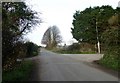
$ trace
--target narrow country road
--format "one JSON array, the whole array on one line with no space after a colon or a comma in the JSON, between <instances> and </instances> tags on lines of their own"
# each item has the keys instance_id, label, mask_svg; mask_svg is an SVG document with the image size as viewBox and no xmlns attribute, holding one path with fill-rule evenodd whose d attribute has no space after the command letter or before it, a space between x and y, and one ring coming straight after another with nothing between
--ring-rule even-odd
<instances>
[{"instance_id":1,"label":"narrow country road","mask_svg":"<svg viewBox=\"0 0 120 83\"><path fill-rule=\"evenodd\" d=\"M32 76L38 76L33 78L36 78L33 80L40 81L118 81L118 78L112 75L102 71L96 68L89 65L89 63L93 60L97 60L101 58L101 55L93 54L89 55L81 54L72 54L74 55L70 54L59 54L48 51L44 49L41 49L41 52L39 56L37 57L31 58L37 62L37 65L35 69L36 73ZM37 71L36 69L37 67Z\"/></svg>"}]
</instances>

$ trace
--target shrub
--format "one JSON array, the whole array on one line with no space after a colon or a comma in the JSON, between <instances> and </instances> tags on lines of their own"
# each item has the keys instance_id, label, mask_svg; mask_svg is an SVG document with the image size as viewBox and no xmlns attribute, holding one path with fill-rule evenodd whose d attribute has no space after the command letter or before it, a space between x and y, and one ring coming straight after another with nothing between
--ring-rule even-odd
<instances>
[{"instance_id":1,"label":"shrub","mask_svg":"<svg viewBox=\"0 0 120 83\"><path fill-rule=\"evenodd\" d=\"M39 54L38 53L39 46L31 42L27 42L25 43L27 50L27 57L35 56Z\"/></svg>"},{"instance_id":2,"label":"shrub","mask_svg":"<svg viewBox=\"0 0 120 83\"><path fill-rule=\"evenodd\" d=\"M68 47L67 50L71 51L75 50L73 51L79 51L80 49L80 45L78 43L74 43Z\"/></svg>"},{"instance_id":3,"label":"shrub","mask_svg":"<svg viewBox=\"0 0 120 83\"><path fill-rule=\"evenodd\" d=\"M120 71L120 67L119 62L120 64L120 57L119 59L120 56L118 52L119 52L120 47L118 46L111 46L113 47L109 46L111 47L107 48L103 58L100 60L100 63L105 66L111 68L115 70Z\"/></svg>"},{"instance_id":4,"label":"shrub","mask_svg":"<svg viewBox=\"0 0 120 83\"><path fill-rule=\"evenodd\" d=\"M101 64L108 67L113 69L118 70L120 71L120 65L118 64L120 61L120 57L119 59L120 55L119 53L120 49L120 39L118 38L120 38L118 33L120 33L120 30L118 26L118 23L115 22L118 22L119 18L118 20L118 15L117 17L116 15L112 17L108 20L112 22L109 23L109 25L105 31L103 32L102 36L102 40L105 48L105 52L104 56L100 61ZM113 17L115 17L115 18L113 21Z\"/></svg>"}]
</instances>

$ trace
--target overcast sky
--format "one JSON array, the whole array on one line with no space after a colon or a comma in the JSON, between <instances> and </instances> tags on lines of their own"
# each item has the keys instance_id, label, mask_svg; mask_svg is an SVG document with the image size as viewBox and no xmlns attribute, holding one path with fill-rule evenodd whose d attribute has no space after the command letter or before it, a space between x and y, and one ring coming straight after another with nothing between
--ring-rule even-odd
<instances>
[{"instance_id":1,"label":"overcast sky","mask_svg":"<svg viewBox=\"0 0 120 83\"><path fill-rule=\"evenodd\" d=\"M35 43L39 45L41 45L41 40L44 33L49 26L55 25L60 29L62 37L63 37L64 43L70 44L71 43L74 41L75 41L72 36L71 31L73 17L73 13L74 14L76 10L80 10L81 11L91 6L91 7L98 6L106 5L110 5L114 8L116 8L118 5L119 0L25 0L27 4L28 5L34 10L41 13L39 16L41 16L39 17L43 20L43 24L42 22L41 25L35 27L36 29L34 30L26 36L26 38Z\"/></svg>"}]
</instances>

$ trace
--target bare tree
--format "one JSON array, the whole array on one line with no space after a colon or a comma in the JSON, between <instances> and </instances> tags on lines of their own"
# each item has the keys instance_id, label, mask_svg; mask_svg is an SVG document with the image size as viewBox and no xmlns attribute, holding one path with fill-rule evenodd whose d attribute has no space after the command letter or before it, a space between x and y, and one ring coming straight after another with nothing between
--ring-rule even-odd
<instances>
[{"instance_id":1,"label":"bare tree","mask_svg":"<svg viewBox=\"0 0 120 83\"><path fill-rule=\"evenodd\" d=\"M51 29L49 27L44 34L42 39L41 43L47 45L45 46L50 46L51 44L51 32L50 34Z\"/></svg>"},{"instance_id":2,"label":"bare tree","mask_svg":"<svg viewBox=\"0 0 120 83\"><path fill-rule=\"evenodd\" d=\"M57 45L58 44L62 42L62 37L60 33L60 31L57 26L53 25L55 26L50 26L46 31L43 36L41 43L44 44L49 48L56 47Z\"/></svg>"}]
</instances>

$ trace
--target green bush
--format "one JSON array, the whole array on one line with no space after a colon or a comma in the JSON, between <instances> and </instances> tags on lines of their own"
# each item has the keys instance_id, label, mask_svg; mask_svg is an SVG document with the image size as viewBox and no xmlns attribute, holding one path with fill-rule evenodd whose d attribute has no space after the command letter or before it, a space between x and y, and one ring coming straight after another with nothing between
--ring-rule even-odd
<instances>
[{"instance_id":1,"label":"green bush","mask_svg":"<svg viewBox=\"0 0 120 83\"><path fill-rule=\"evenodd\" d=\"M31 42L27 42L25 43L27 50L27 56L25 57L30 57L38 55L39 51L38 53L39 47L39 46Z\"/></svg>"},{"instance_id":2,"label":"green bush","mask_svg":"<svg viewBox=\"0 0 120 83\"><path fill-rule=\"evenodd\" d=\"M109 48L108 46L108 50L107 48L103 58L100 60L100 63L105 66L109 68L111 68L115 70L120 71L120 67L119 62L120 64L120 60L119 56L120 58L119 51L120 47L118 46L110 46Z\"/></svg>"},{"instance_id":3,"label":"green bush","mask_svg":"<svg viewBox=\"0 0 120 83\"><path fill-rule=\"evenodd\" d=\"M100 64L102 64L102 65L115 70L120 71L120 67L118 63L120 62L120 61L117 60L113 57L108 57L104 58L100 60Z\"/></svg>"},{"instance_id":4,"label":"green bush","mask_svg":"<svg viewBox=\"0 0 120 83\"><path fill-rule=\"evenodd\" d=\"M114 15L108 20L109 26L107 26L105 31L103 32L102 37L102 42L105 48L105 52L104 56L100 61L101 64L105 66L113 69L116 70L120 71L120 64L119 66L120 60L120 52L119 54L120 50L120 37L119 36L120 30L118 22L120 22L120 20L117 13ZM118 12L120 13L120 8L118 8L117 11Z\"/></svg>"},{"instance_id":5,"label":"green bush","mask_svg":"<svg viewBox=\"0 0 120 83\"><path fill-rule=\"evenodd\" d=\"M74 51L79 51L80 49L80 45L78 43L74 43L68 47L67 50L71 51L76 50Z\"/></svg>"},{"instance_id":6,"label":"green bush","mask_svg":"<svg viewBox=\"0 0 120 83\"><path fill-rule=\"evenodd\" d=\"M20 58L18 59L20 59L25 57L26 55L26 47L23 42L19 41L21 42L16 42L14 45L13 43L13 47L9 47L8 49L11 49L11 51L8 51L6 56L5 57L3 52L2 63L2 68L5 72L6 71L14 69L15 65L18 65L16 63L16 59ZM4 48L3 50L5 50ZM6 48L6 49L7 49L8 48ZM8 52L9 52L9 53L8 54Z\"/></svg>"}]
</instances>

